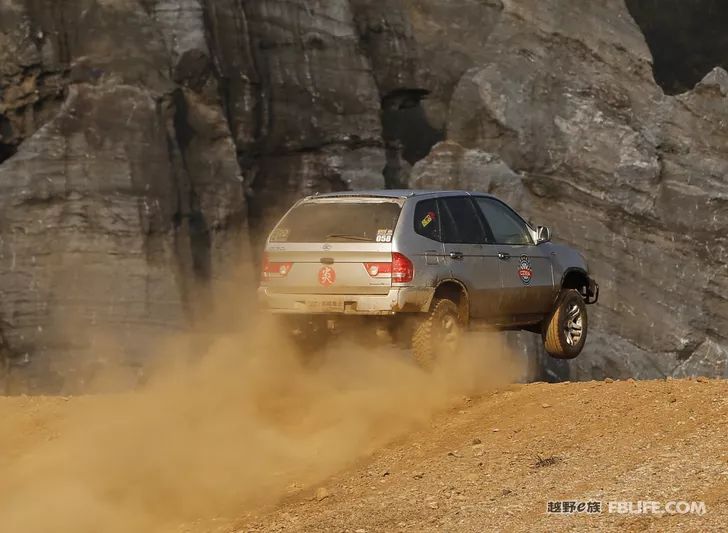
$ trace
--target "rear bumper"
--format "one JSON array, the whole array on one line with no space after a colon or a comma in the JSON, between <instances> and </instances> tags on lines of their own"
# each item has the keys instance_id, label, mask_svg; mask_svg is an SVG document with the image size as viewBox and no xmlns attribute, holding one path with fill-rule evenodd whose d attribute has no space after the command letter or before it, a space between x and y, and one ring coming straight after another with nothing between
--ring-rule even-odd
<instances>
[{"instance_id":1,"label":"rear bumper","mask_svg":"<svg viewBox=\"0 0 728 533\"><path fill-rule=\"evenodd\" d=\"M289 294L272 291L267 287L259 287L258 292L259 302L271 312L276 314L361 315L371 315L375 316L390 315L402 312L426 312L429 308L434 292L434 288L425 288L403 287L393 288L386 294L380 295Z\"/></svg>"},{"instance_id":2,"label":"rear bumper","mask_svg":"<svg viewBox=\"0 0 728 533\"><path fill-rule=\"evenodd\" d=\"M588 304L597 304L599 297L599 286L597 282L593 278L589 277L588 280L587 293L587 297L585 301Z\"/></svg>"}]
</instances>

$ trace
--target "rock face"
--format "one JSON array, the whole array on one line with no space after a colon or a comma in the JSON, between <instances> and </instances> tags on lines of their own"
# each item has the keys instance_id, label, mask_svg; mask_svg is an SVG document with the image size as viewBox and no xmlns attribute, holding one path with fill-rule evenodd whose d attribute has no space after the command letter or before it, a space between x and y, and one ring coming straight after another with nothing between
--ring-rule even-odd
<instances>
[{"instance_id":1,"label":"rock face","mask_svg":"<svg viewBox=\"0 0 728 533\"><path fill-rule=\"evenodd\" d=\"M728 115L728 75L718 67L689 92L668 97L654 81L651 48L622 0L575 2L564 0L258 0L249 3L230 0L0 0L0 330L3 354L15 360L29 359L28 375L59 376L55 388L71 387L75 354L96 350L97 331L113 330L131 359L143 357L151 339L190 323L233 268L253 262L262 234L293 200L309 192L389 186L476 188L493 192L516 204L530 219L553 226L557 237L584 250L602 285L602 303L593 309L591 338L584 356L567 365L549 366L555 376L572 378L679 375L703 372L725 375L728 317L726 260ZM630 8L650 38L668 18L658 5ZM714 56L704 53L678 72L691 75ZM250 268L241 274L255 284Z\"/></svg>"},{"instance_id":2,"label":"rock face","mask_svg":"<svg viewBox=\"0 0 728 533\"><path fill-rule=\"evenodd\" d=\"M632 19L613 2L594 2L560 13L557 2L509 2L497 27L486 44L489 63L467 71L454 91L447 131L449 141L463 146L457 166L469 166L475 150L497 154L520 175L524 194L519 198L522 211L537 222L554 226L558 238L584 250L602 286L602 303L593 309L591 339L585 353L565 370L572 379L599 377L649 377L705 371L711 365L711 373L726 375L725 330L728 308L726 293L727 161L723 158L728 146L728 102L725 89L725 71L716 68L690 92L674 97L665 96L652 80L649 51ZM413 183L428 180L427 162L413 174ZM481 164L487 185L493 173L488 164ZM436 147L430 157L436 159L442 148ZM444 157L451 160L452 148Z\"/></svg>"},{"instance_id":3,"label":"rock face","mask_svg":"<svg viewBox=\"0 0 728 533\"><path fill-rule=\"evenodd\" d=\"M181 5L171 21L169 7L128 2L2 2L0 20L4 24L3 47L3 144L15 154L0 165L0 318L9 356L31 359L31 374L40 378L45 388L70 386L75 376L87 374L76 367L97 351L95 337L111 330L131 359L142 356L150 341L173 328L185 327L199 303L197 284L214 285L215 278L236 262L239 252L249 256L245 229L247 213L241 173L209 57L200 10Z\"/></svg>"}]
</instances>

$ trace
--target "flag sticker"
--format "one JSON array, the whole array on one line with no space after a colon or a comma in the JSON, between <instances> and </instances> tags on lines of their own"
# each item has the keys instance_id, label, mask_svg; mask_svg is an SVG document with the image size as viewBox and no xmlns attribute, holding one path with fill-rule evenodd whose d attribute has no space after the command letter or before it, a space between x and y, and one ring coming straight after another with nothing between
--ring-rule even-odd
<instances>
[{"instance_id":1,"label":"flag sticker","mask_svg":"<svg viewBox=\"0 0 728 533\"><path fill-rule=\"evenodd\" d=\"M428 225L436 219L436 215L434 211L430 211L421 222L423 228L427 227Z\"/></svg>"}]
</instances>

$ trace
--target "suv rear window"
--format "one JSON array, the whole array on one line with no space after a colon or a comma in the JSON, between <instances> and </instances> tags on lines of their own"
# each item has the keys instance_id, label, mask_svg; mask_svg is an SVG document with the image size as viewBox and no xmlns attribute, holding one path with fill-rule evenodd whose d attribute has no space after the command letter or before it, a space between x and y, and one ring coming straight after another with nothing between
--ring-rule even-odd
<instances>
[{"instance_id":1,"label":"suv rear window","mask_svg":"<svg viewBox=\"0 0 728 533\"><path fill-rule=\"evenodd\" d=\"M391 242L401 210L400 205L394 202L370 202L339 201L335 202L312 202L302 204L292 210L281 222L271 234L270 242L312 243L329 242Z\"/></svg>"}]
</instances>

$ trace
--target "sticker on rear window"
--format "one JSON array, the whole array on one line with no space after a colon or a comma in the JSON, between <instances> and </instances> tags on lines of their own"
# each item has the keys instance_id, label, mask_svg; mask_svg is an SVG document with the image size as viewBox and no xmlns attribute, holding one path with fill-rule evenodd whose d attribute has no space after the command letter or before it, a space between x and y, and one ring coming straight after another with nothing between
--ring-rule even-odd
<instances>
[{"instance_id":1,"label":"sticker on rear window","mask_svg":"<svg viewBox=\"0 0 728 533\"><path fill-rule=\"evenodd\" d=\"M423 228L427 227L428 225L436 219L436 215L434 211L430 211L421 222Z\"/></svg>"},{"instance_id":2,"label":"sticker on rear window","mask_svg":"<svg viewBox=\"0 0 728 533\"><path fill-rule=\"evenodd\" d=\"M389 229L378 229L377 232L376 242L381 243L391 243L393 235L393 230Z\"/></svg>"},{"instance_id":3,"label":"sticker on rear window","mask_svg":"<svg viewBox=\"0 0 728 533\"><path fill-rule=\"evenodd\" d=\"M276 228L271 234L270 238L270 242L287 242L290 234L290 229L286 228Z\"/></svg>"}]
</instances>

